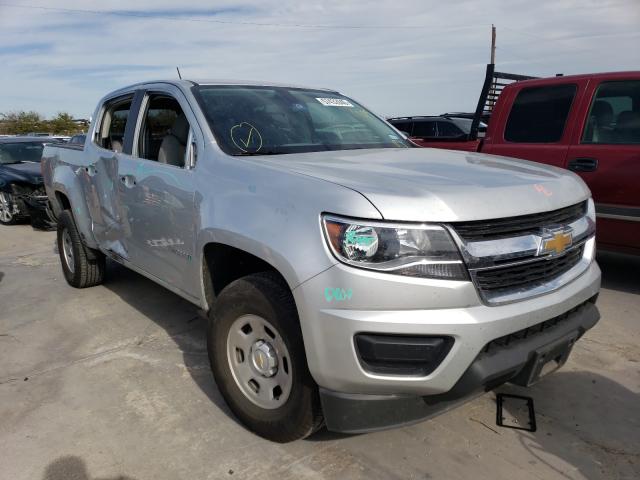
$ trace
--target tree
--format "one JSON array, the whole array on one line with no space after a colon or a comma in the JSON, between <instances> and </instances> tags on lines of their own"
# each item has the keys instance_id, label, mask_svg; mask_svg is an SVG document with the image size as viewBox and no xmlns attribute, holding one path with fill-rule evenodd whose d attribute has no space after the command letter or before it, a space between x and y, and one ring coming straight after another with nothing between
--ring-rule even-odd
<instances>
[{"instance_id":1,"label":"tree","mask_svg":"<svg viewBox=\"0 0 640 480\"><path fill-rule=\"evenodd\" d=\"M42 132L60 135L70 135L82 132L82 126L75 122L72 115L64 112L60 112L50 120L46 120L43 116L34 111L18 111L16 112L0 113L0 134L15 134L22 135L33 132Z\"/></svg>"},{"instance_id":2,"label":"tree","mask_svg":"<svg viewBox=\"0 0 640 480\"><path fill-rule=\"evenodd\" d=\"M30 132L37 131L43 127L43 117L35 111L31 111L27 112L23 111L0 114L3 133L12 134L25 134Z\"/></svg>"},{"instance_id":3,"label":"tree","mask_svg":"<svg viewBox=\"0 0 640 480\"><path fill-rule=\"evenodd\" d=\"M73 118L69 113L59 112L56 116L47 122L48 126L49 126L48 130L56 134L62 134L69 135L77 133L81 130L78 125Z\"/></svg>"}]
</instances>

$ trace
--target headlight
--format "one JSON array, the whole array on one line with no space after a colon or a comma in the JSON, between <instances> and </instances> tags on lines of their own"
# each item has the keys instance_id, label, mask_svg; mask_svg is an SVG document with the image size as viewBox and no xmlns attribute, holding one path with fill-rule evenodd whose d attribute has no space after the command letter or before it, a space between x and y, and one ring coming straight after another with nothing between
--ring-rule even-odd
<instances>
[{"instance_id":1,"label":"headlight","mask_svg":"<svg viewBox=\"0 0 640 480\"><path fill-rule=\"evenodd\" d=\"M352 266L399 275L456 280L467 280L468 276L458 250L447 231L439 225L415 224L399 224L370 221L357 221L326 214L323 218L324 230L329 247L338 260Z\"/></svg>"}]
</instances>

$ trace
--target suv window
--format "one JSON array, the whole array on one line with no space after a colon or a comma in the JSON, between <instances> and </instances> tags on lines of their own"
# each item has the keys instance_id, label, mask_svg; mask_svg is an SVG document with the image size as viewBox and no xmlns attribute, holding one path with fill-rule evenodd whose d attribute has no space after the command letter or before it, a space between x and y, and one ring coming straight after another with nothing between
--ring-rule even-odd
<instances>
[{"instance_id":1,"label":"suv window","mask_svg":"<svg viewBox=\"0 0 640 480\"><path fill-rule=\"evenodd\" d=\"M591 105L581 143L608 144L640 144L640 81L635 81L623 81L603 82L598 88Z\"/></svg>"},{"instance_id":2,"label":"suv window","mask_svg":"<svg viewBox=\"0 0 640 480\"><path fill-rule=\"evenodd\" d=\"M133 99L133 95L108 102L105 106L105 110L100 123L99 134L95 142L103 148L117 152L122 152L126 125Z\"/></svg>"},{"instance_id":3,"label":"suv window","mask_svg":"<svg viewBox=\"0 0 640 480\"><path fill-rule=\"evenodd\" d=\"M436 127L436 121L415 121L412 135L415 137L432 138L437 136Z\"/></svg>"},{"instance_id":4,"label":"suv window","mask_svg":"<svg viewBox=\"0 0 640 480\"><path fill-rule=\"evenodd\" d=\"M393 121L389 123L391 123L399 130L405 133L410 136L412 132L412 122L408 121Z\"/></svg>"},{"instance_id":5,"label":"suv window","mask_svg":"<svg viewBox=\"0 0 640 480\"><path fill-rule=\"evenodd\" d=\"M465 133L453 123L449 122L439 121L437 124L438 133L438 137L450 138L461 137Z\"/></svg>"},{"instance_id":6,"label":"suv window","mask_svg":"<svg viewBox=\"0 0 640 480\"><path fill-rule=\"evenodd\" d=\"M177 100L167 94L150 94L138 137L137 147L138 157L184 168L187 141L190 127L185 115Z\"/></svg>"},{"instance_id":7,"label":"suv window","mask_svg":"<svg viewBox=\"0 0 640 480\"><path fill-rule=\"evenodd\" d=\"M527 143L553 143L561 140L567 119L576 91L576 86L572 84L524 88L518 94L515 100L508 119L505 130L505 140L510 142Z\"/></svg>"}]
</instances>

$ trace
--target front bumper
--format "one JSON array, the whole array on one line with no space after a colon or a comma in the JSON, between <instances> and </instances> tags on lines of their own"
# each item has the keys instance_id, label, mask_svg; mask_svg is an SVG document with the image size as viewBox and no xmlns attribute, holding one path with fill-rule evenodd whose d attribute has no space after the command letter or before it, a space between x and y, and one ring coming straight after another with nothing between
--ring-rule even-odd
<instances>
[{"instance_id":1,"label":"front bumper","mask_svg":"<svg viewBox=\"0 0 640 480\"><path fill-rule=\"evenodd\" d=\"M562 288L542 296L500 306L485 306L481 301L472 282L409 278L357 269L337 264L294 289L293 293L299 312L307 360L311 374L319 386L334 391L350 393L432 395L449 392L486 344L493 340L535 325L560 315L583 303L598 293L600 285L600 270L596 262L592 262L585 272ZM364 370L359 361L354 342L354 336L359 333L450 336L455 340L452 348L438 367L426 376L400 376L376 374Z\"/></svg>"},{"instance_id":2,"label":"front bumper","mask_svg":"<svg viewBox=\"0 0 640 480\"><path fill-rule=\"evenodd\" d=\"M416 421L435 414L457 402L523 375L528 362L538 347L562 338L569 329L577 338L596 323L599 317L596 307L589 300L595 299L600 288L600 269L594 260L581 275L555 291L519 302L496 306L483 305L472 282L411 278L357 269L337 264L294 289L293 294L298 308L309 369L320 389L327 425L332 430L353 432L384 428ZM364 368L359 358L354 336L362 333L373 334L452 337L455 342L439 365L427 375L421 376L380 374ZM490 342L530 329L564 315L571 311L570 320L542 335L537 335L524 342L518 342L499 356L481 358L481 353Z\"/></svg>"},{"instance_id":3,"label":"front bumper","mask_svg":"<svg viewBox=\"0 0 640 480\"><path fill-rule=\"evenodd\" d=\"M546 328L526 338L514 339L506 345L484 351L479 354L450 391L442 394L424 397L407 395L377 395L347 394L321 389L320 394L326 423L328 430L349 433L361 433L416 423L439 414L485 392L489 391L506 382L527 386L538 367L535 354L538 350L567 342L564 360L568 356L574 341L595 325L600 318L598 310L593 302L588 301L559 319L557 323Z\"/></svg>"}]
</instances>

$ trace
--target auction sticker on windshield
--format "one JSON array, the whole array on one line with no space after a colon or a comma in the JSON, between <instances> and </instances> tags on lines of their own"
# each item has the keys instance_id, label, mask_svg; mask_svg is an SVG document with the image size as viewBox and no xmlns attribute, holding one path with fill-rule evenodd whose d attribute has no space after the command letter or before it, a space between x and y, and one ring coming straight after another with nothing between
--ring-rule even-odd
<instances>
[{"instance_id":1,"label":"auction sticker on windshield","mask_svg":"<svg viewBox=\"0 0 640 480\"><path fill-rule=\"evenodd\" d=\"M349 107L353 107L353 104L352 104L348 101L344 99L336 98L316 98L316 100L320 102L323 105L328 106Z\"/></svg>"}]
</instances>

